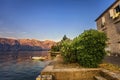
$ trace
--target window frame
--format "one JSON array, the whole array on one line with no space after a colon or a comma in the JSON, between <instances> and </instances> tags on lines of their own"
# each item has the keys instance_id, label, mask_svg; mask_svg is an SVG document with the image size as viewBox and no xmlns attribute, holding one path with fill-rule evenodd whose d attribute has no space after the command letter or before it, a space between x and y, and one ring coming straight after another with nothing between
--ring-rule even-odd
<instances>
[{"instance_id":1,"label":"window frame","mask_svg":"<svg viewBox=\"0 0 120 80\"><path fill-rule=\"evenodd\" d=\"M120 11L120 4L118 5L114 8L115 12L115 13L119 13Z\"/></svg>"}]
</instances>

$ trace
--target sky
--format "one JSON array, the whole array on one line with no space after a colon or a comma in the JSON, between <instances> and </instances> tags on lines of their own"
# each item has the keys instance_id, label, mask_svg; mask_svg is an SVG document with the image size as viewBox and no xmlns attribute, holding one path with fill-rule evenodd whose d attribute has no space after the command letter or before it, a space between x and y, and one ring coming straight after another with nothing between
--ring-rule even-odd
<instances>
[{"instance_id":1,"label":"sky","mask_svg":"<svg viewBox=\"0 0 120 80\"><path fill-rule=\"evenodd\" d=\"M34 39L41 40L49 40L60 41L64 35L72 39L79 35L80 34L85 30L92 29L96 29L96 25L95 20L100 14L112 4L115 0L0 0L0 37L9 38L23 39L24 38Z\"/></svg>"}]
</instances>

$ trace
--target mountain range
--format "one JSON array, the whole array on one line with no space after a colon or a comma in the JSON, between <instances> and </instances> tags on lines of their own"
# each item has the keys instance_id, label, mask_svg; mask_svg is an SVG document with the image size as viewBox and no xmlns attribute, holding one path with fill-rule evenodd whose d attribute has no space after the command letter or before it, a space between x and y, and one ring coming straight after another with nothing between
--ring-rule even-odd
<instances>
[{"instance_id":1,"label":"mountain range","mask_svg":"<svg viewBox=\"0 0 120 80\"><path fill-rule=\"evenodd\" d=\"M44 41L41 41L33 39L16 39L4 38L0 38L0 51L39 51L46 50L50 50L51 46L56 44L56 42L48 40Z\"/></svg>"}]
</instances>

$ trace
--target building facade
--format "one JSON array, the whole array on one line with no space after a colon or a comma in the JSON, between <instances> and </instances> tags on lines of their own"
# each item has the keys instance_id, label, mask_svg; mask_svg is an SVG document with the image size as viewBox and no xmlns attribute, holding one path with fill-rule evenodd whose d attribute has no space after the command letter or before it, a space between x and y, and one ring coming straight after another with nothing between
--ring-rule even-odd
<instances>
[{"instance_id":1,"label":"building facade","mask_svg":"<svg viewBox=\"0 0 120 80\"><path fill-rule=\"evenodd\" d=\"M103 31L107 34L108 40L107 45L108 43L108 48L111 53L111 55L120 55L120 0L117 0L107 9L95 20L97 25L97 29L101 31Z\"/></svg>"}]
</instances>

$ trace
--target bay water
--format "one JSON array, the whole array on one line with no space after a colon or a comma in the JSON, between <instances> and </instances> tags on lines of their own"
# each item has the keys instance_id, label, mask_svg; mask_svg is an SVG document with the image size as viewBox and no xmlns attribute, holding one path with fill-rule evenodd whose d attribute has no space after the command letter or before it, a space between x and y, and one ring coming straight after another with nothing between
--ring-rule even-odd
<instances>
[{"instance_id":1,"label":"bay water","mask_svg":"<svg viewBox=\"0 0 120 80\"><path fill-rule=\"evenodd\" d=\"M48 56L48 52L46 51L22 51L18 52L0 52L0 80L35 80L35 78L39 75L41 70L49 63L49 60L44 61L34 60L31 59L32 56Z\"/></svg>"}]
</instances>

